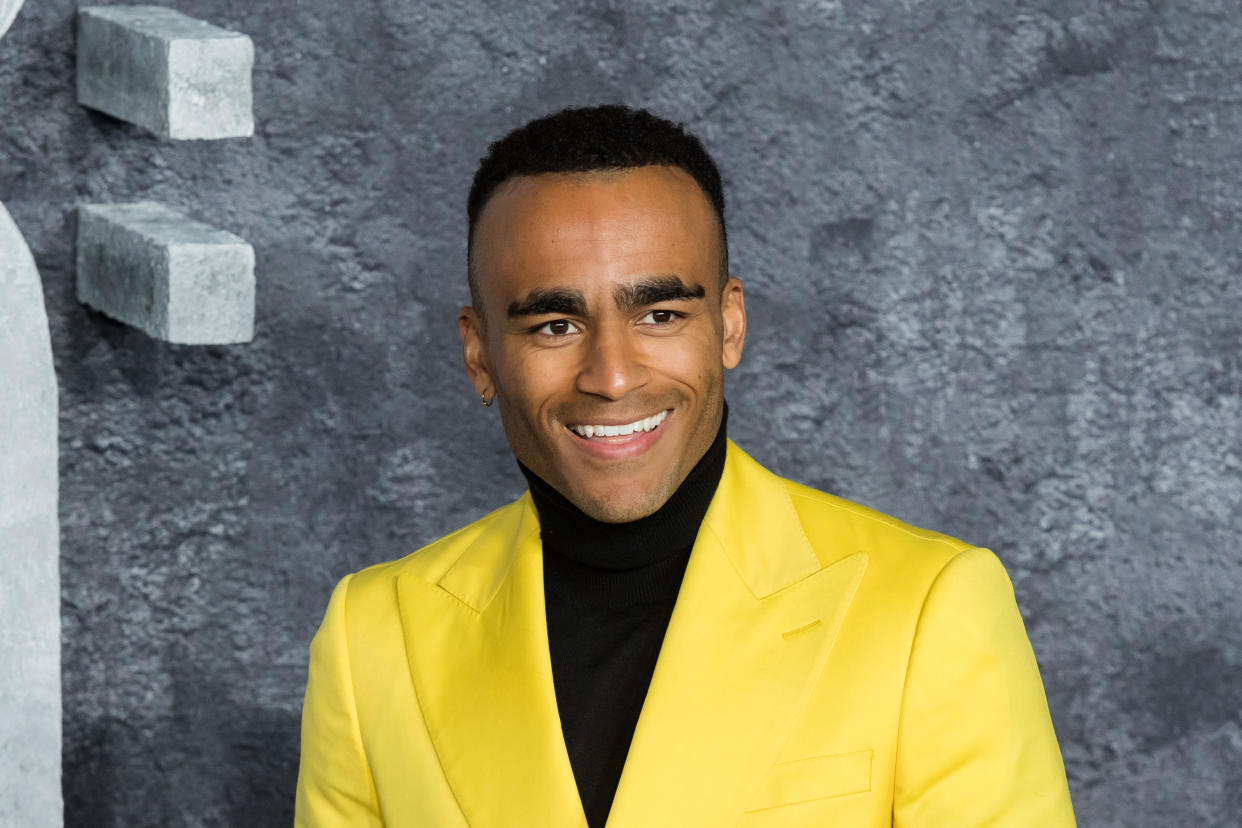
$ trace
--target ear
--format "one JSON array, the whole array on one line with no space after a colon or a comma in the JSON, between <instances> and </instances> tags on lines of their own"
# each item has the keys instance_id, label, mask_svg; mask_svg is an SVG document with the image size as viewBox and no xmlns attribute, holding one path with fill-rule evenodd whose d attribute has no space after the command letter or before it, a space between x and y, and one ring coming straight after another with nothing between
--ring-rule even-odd
<instances>
[{"instance_id":1,"label":"ear","mask_svg":"<svg viewBox=\"0 0 1242 828\"><path fill-rule=\"evenodd\" d=\"M723 288L721 296L721 310L723 322L723 364L726 369L732 369L739 364L744 346L747 322L744 304L743 286L737 277L730 277Z\"/></svg>"},{"instance_id":2,"label":"ear","mask_svg":"<svg viewBox=\"0 0 1242 828\"><path fill-rule=\"evenodd\" d=\"M483 325L476 312L471 306L460 308L457 320L462 344L462 354L466 372L477 394L481 397L491 397L495 395L495 389L487 363Z\"/></svg>"}]
</instances>

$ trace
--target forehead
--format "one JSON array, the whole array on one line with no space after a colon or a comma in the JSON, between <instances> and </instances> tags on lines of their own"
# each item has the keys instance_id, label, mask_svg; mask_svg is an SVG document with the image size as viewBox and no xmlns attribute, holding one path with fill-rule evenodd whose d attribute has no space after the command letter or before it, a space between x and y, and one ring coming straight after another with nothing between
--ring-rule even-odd
<instances>
[{"instance_id":1,"label":"forehead","mask_svg":"<svg viewBox=\"0 0 1242 828\"><path fill-rule=\"evenodd\" d=\"M652 166L623 171L540 175L513 178L497 189L482 211L475 232L475 269L484 295L504 303L525 290L550 287L574 287L588 293L594 288L610 291L615 284L656 275L676 274L687 281L709 283L719 272L720 230L712 204L691 176L676 167Z\"/></svg>"}]
</instances>

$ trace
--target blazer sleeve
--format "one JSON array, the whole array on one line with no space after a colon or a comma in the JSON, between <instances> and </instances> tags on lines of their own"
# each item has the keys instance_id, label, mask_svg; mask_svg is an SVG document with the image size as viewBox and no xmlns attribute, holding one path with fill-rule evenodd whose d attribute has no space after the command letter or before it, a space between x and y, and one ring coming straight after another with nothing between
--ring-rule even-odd
<instances>
[{"instance_id":1,"label":"blazer sleeve","mask_svg":"<svg viewBox=\"0 0 1242 828\"><path fill-rule=\"evenodd\" d=\"M933 826L1013 828L1073 828L1074 820L1066 778L1037 666L1009 580L999 560L987 549L971 549L958 554L939 573L925 600L915 637L904 691L896 759L893 822L895 828L929 828Z\"/></svg>"},{"instance_id":2,"label":"blazer sleeve","mask_svg":"<svg viewBox=\"0 0 1242 828\"><path fill-rule=\"evenodd\" d=\"M377 795L363 746L357 715L346 625L347 595L351 576L347 576L335 587L322 623L311 644L308 680L302 713L301 752L295 804L295 828L322 828L383 826Z\"/></svg>"}]
</instances>

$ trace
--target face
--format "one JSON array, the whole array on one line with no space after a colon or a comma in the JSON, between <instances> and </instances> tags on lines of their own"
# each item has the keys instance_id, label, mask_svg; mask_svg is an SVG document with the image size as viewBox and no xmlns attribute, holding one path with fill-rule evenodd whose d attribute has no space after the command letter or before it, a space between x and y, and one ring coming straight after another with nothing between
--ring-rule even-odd
<instances>
[{"instance_id":1,"label":"face","mask_svg":"<svg viewBox=\"0 0 1242 828\"><path fill-rule=\"evenodd\" d=\"M723 410L723 372L740 361L746 325L741 283L731 277L721 290L721 240L715 214L706 196L686 172L673 167L651 166L614 173L551 174L510 179L491 196L475 227L474 266L486 325L471 308L462 308L458 320L467 371L478 395L496 397L508 441L518 459L591 517L608 522L627 522L655 512L675 491L715 438Z\"/></svg>"}]
</instances>

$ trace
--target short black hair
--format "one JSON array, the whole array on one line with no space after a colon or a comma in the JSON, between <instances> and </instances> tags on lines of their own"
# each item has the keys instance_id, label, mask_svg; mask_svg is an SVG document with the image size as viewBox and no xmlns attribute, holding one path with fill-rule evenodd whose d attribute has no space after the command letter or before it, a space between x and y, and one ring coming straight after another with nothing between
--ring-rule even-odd
<instances>
[{"instance_id":1,"label":"short black hair","mask_svg":"<svg viewBox=\"0 0 1242 828\"><path fill-rule=\"evenodd\" d=\"M488 155L481 160L468 196L468 277L472 302L479 315L483 314L473 262L473 247L476 224L489 198L501 184L514 177L544 174L616 171L656 165L677 167L689 174L698 184L715 210L721 235L721 283L728 279L728 259L723 186L718 167L699 139L679 124L656 116L646 110L615 104L570 108L533 120L490 144Z\"/></svg>"}]
</instances>

